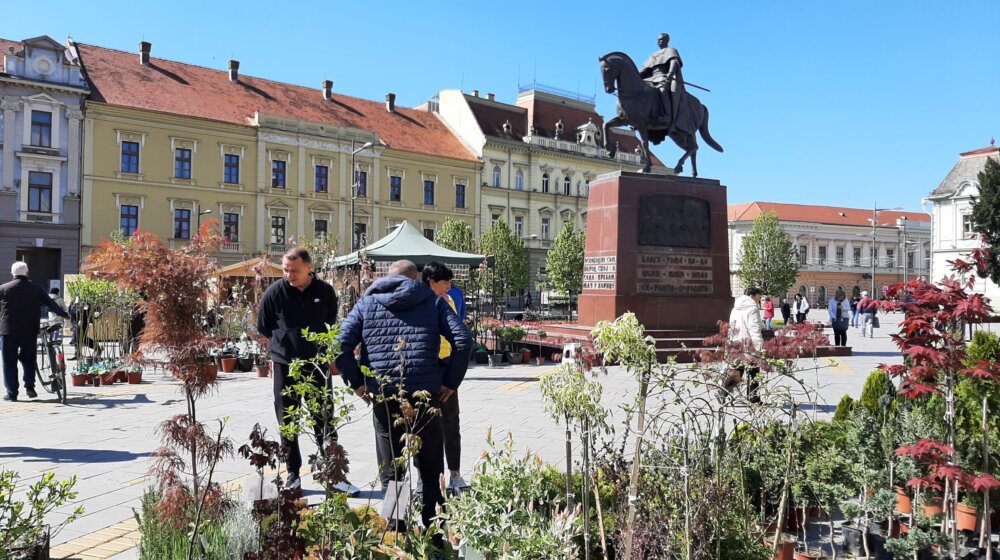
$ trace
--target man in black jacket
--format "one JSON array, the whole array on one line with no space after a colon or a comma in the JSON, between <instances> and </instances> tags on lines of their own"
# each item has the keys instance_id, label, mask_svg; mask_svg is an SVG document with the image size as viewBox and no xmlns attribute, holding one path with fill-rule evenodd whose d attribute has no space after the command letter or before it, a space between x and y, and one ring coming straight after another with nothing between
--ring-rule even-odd
<instances>
[{"instance_id":1,"label":"man in black jacket","mask_svg":"<svg viewBox=\"0 0 1000 560\"><path fill-rule=\"evenodd\" d=\"M268 338L273 370L274 405L279 425L283 423L288 407L300 404L297 398L283 393L292 384L289 378L289 364L296 359L308 360L317 357L317 347L302 336L302 330L307 328L312 332L327 332L327 325L335 325L337 317L337 297L332 286L316 277L312 270L310 254L304 249L295 246L282 256L283 278L270 286L261 299L257 325L260 335ZM286 464L288 472L286 488L300 487L300 473L302 459L297 439L289 440L282 436L281 443L290 449ZM315 429L317 440L323 444L336 439L336 432L327 433L326 425L327 418L317 418ZM320 387L330 379L329 364L313 364L312 380Z\"/></svg>"},{"instance_id":2,"label":"man in black jacket","mask_svg":"<svg viewBox=\"0 0 1000 560\"><path fill-rule=\"evenodd\" d=\"M3 346L2 354L4 383L6 391L3 400L16 402L19 388L17 364L19 360L24 371L23 377L26 393L30 398L36 398L38 394L34 391L36 376L36 342L40 327L40 306L44 305L57 315L64 318L68 317L67 313L47 294L43 288L29 281L27 264L19 261L14 263L10 269L14 280L0 286L0 334Z\"/></svg>"}]
</instances>

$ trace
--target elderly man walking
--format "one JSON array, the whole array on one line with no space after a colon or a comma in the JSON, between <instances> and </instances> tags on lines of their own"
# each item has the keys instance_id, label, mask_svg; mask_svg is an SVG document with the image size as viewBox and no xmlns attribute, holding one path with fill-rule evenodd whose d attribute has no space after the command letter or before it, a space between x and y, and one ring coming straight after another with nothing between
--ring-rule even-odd
<instances>
[{"instance_id":1,"label":"elderly man walking","mask_svg":"<svg viewBox=\"0 0 1000 560\"><path fill-rule=\"evenodd\" d=\"M383 490L387 490L393 482L393 492L400 492L405 470L402 458L406 425L421 441L417 453L420 475L425 482L423 491L422 518L424 525L429 527L443 498L438 480L443 468L443 433L440 414L427 414L427 407L440 409L459 387L468 365L473 339L445 299L438 297L427 283L420 281L415 263L401 259L391 265L386 276L376 281L344 320L338 337L342 352L335 361L339 371L358 396L371 403L374 397L373 417ZM438 361L442 336L452 346L451 359L445 367ZM366 377L361 370L354 351L360 346L361 363L372 368L374 377ZM425 403L416 396L416 392L428 392L431 398Z\"/></svg>"},{"instance_id":2,"label":"elderly man walking","mask_svg":"<svg viewBox=\"0 0 1000 560\"><path fill-rule=\"evenodd\" d=\"M64 318L69 316L42 288L28 280L28 264L19 261L14 263L10 269L14 280L0 286L0 335L3 347L2 352L4 383L6 391L3 400L8 401L17 401L19 388L17 363L21 363L26 394L30 398L36 398L35 384L36 378L36 342L40 327L40 307L45 306L53 313Z\"/></svg>"}]
</instances>

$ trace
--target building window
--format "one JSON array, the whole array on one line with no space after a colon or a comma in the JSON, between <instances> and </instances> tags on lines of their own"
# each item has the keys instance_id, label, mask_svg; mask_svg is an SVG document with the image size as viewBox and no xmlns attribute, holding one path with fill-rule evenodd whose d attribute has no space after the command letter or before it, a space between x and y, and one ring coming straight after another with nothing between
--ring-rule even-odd
<instances>
[{"instance_id":1,"label":"building window","mask_svg":"<svg viewBox=\"0 0 1000 560\"><path fill-rule=\"evenodd\" d=\"M226 240L232 243L239 243L239 214L235 213L223 213L223 234Z\"/></svg>"},{"instance_id":2,"label":"building window","mask_svg":"<svg viewBox=\"0 0 1000 560\"><path fill-rule=\"evenodd\" d=\"M568 196L569 195L571 194L571 180L569 177L565 177L564 180L563 188L564 194Z\"/></svg>"},{"instance_id":3,"label":"building window","mask_svg":"<svg viewBox=\"0 0 1000 560\"><path fill-rule=\"evenodd\" d=\"M52 213L52 185L53 181L51 173L30 171L29 174L28 197L28 211L33 212L41 212Z\"/></svg>"},{"instance_id":4,"label":"building window","mask_svg":"<svg viewBox=\"0 0 1000 560\"><path fill-rule=\"evenodd\" d=\"M327 166L317 165L315 167L315 192L320 193L328 193L329 170Z\"/></svg>"},{"instance_id":5,"label":"building window","mask_svg":"<svg viewBox=\"0 0 1000 560\"><path fill-rule=\"evenodd\" d=\"M821 266L825 266L827 259L827 247L821 245L818 249L818 264Z\"/></svg>"},{"instance_id":6,"label":"building window","mask_svg":"<svg viewBox=\"0 0 1000 560\"><path fill-rule=\"evenodd\" d=\"M270 242L271 244L282 245L285 243L286 223L286 218L283 216L272 216L271 221L271 231Z\"/></svg>"},{"instance_id":7,"label":"building window","mask_svg":"<svg viewBox=\"0 0 1000 560\"><path fill-rule=\"evenodd\" d=\"M799 261L800 266L804 266L807 265L807 249L808 249L807 245L800 245L798 253Z\"/></svg>"},{"instance_id":8,"label":"building window","mask_svg":"<svg viewBox=\"0 0 1000 560\"><path fill-rule=\"evenodd\" d=\"M353 250L356 250L366 244L367 230L367 223L354 223L354 243Z\"/></svg>"},{"instance_id":9,"label":"building window","mask_svg":"<svg viewBox=\"0 0 1000 560\"><path fill-rule=\"evenodd\" d=\"M401 200L402 177L398 176L390 176L390 202L400 202Z\"/></svg>"},{"instance_id":10,"label":"building window","mask_svg":"<svg viewBox=\"0 0 1000 560\"><path fill-rule=\"evenodd\" d=\"M590 180L586 180L584 184L584 190L581 194L585 197L589 196L589 190Z\"/></svg>"},{"instance_id":11,"label":"building window","mask_svg":"<svg viewBox=\"0 0 1000 560\"><path fill-rule=\"evenodd\" d=\"M317 219L314 223L314 235L316 239L325 238L327 234L328 228L328 224L327 220L323 219Z\"/></svg>"},{"instance_id":12,"label":"building window","mask_svg":"<svg viewBox=\"0 0 1000 560\"><path fill-rule=\"evenodd\" d=\"M33 110L31 114L31 145L39 147L51 147L52 119L52 112Z\"/></svg>"},{"instance_id":13,"label":"building window","mask_svg":"<svg viewBox=\"0 0 1000 560\"><path fill-rule=\"evenodd\" d=\"M425 228L424 227L423 232L424 237L431 241L433 241L434 240L435 230L431 228Z\"/></svg>"},{"instance_id":14,"label":"building window","mask_svg":"<svg viewBox=\"0 0 1000 560\"><path fill-rule=\"evenodd\" d=\"M190 149L180 148L175 148L175 178L184 179L191 179L191 169L192 159L191 161L192 152Z\"/></svg>"},{"instance_id":15,"label":"building window","mask_svg":"<svg viewBox=\"0 0 1000 560\"><path fill-rule=\"evenodd\" d=\"M465 185L461 184L455 184L455 207L459 209L464 209L466 206L466 200L465 193L466 189Z\"/></svg>"},{"instance_id":16,"label":"building window","mask_svg":"<svg viewBox=\"0 0 1000 560\"><path fill-rule=\"evenodd\" d=\"M139 172L139 142L122 141L121 146L121 172L135 174Z\"/></svg>"},{"instance_id":17,"label":"building window","mask_svg":"<svg viewBox=\"0 0 1000 560\"><path fill-rule=\"evenodd\" d=\"M906 250L906 263L909 273L912 273L914 269L915 255L912 250Z\"/></svg>"},{"instance_id":18,"label":"building window","mask_svg":"<svg viewBox=\"0 0 1000 560\"><path fill-rule=\"evenodd\" d=\"M524 220L523 216L514 216L514 232L517 237L523 237L524 233Z\"/></svg>"},{"instance_id":19,"label":"building window","mask_svg":"<svg viewBox=\"0 0 1000 560\"><path fill-rule=\"evenodd\" d=\"M190 239L191 233L190 229L191 223L191 210L187 209L175 209L174 214L174 239Z\"/></svg>"},{"instance_id":20,"label":"building window","mask_svg":"<svg viewBox=\"0 0 1000 560\"><path fill-rule=\"evenodd\" d=\"M550 179L548 174L545 172L542 176L542 192L544 193L548 193L550 188L549 185Z\"/></svg>"},{"instance_id":21,"label":"building window","mask_svg":"<svg viewBox=\"0 0 1000 560\"><path fill-rule=\"evenodd\" d=\"M852 255L853 267L861 267L861 248L856 247L852 249L853 254Z\"/></svg>"},{"instance_id":22,"label":"building window","mask_svg":"<svg viewBox=\"0 0 1000 560\"><path fill-rule=\"evenodd\" d=\"M239 184L240 176L240 156L231 154L226 154L224 157L224 182L230 184Z\"/></svg>"},{"instance_id":23,"label":"building window","mask_svg":"<svg viewBox=\"0 0 1000 560\"><path fill-rule=\"evenodd\" d=\"M886 267L891 268L895 267L895 249L886 249Z\"/></svg>"},{"instance_id":24,"label":"building window","mask_svg":"<svg viewBox=\"0 0 1000 560\"><path fill-rule=\"evenodd\" d=\"M122 205L120 208L120 228L123 235L127 237L132 236L138 228L139 207L135 205Z\"/></svg>"},{"instance_id":25,"label":"building window","mask_svg":"<svg viewBox=\"0 0 1000 560\"><path fill-rule=\"evenodd\" d=\"M845 248L841 246L835 247L836 255L836 264L839 266L843 266L845 263Z\"/></svg>"},{"instance_id":26,"label":"building window","mask_svg":"<svg viewBox=\"0 0 1000 560\"><path fill-rule=\"evenodd\" d=\"M354 178L357 189L357 197L367 197L367 171L356 170L354 174Z\"/></svg>"},{"instance_id":27,"label":"building window","mask_svg":"<svg viewBox=\"0 0 1000 560\"><path fill-rule=\"evenodd\" d=\"M540 236L542 240L550 240L550 218L545 217L541 219L541 223Z\"/></svg>"},{"instance_id":28,"label":"building window","mask_svg":"<svg viewBox=\"0 0 1000 560\"><path fill-rule=\"evenodd\" d=\"M434 205L434 181L430 180L424 180L424 205Z\"/></svg>"},{"instance_id":29,"label":"building window","mask_svg":"<svg viewBox=\"0 0 1000 560\"><path fill-rule=\"evenodd\" d=\"M963 236L967 237L971 236L974 232L974 225L973 220L971 214L962 214L962 224Z\"/></svg>"},{"instance_id":30,"label":"building window","mask_svg":"<svg viewBox=\"0 0 1000 560\"><path fill-rule=\"evenodd\" d=\"M492 172L492 186L498 189L501 185L501 171L499 166L494 166Z\"/></svg>"},{"instance_id":31,"label":"building window","mask_svg":"<svg viewBox=\"0 0 1000 560\"><path fill-rule=\"evenodd\" d=\"M523 170L518 169L515 174L515 189L518 191L524 191L524 175Z\"/></svg>"},{"instance_id":32,"label":"building window","mask_svg":"<svg viewBox=\"0 0 1000 560\"><path fill-rule=\"evenodd\" d=\"M495 227L499 221L500 219L500 214L493 213L491 216L491 227Z\"/></svg>"},{"instance_id":33,"label":"building window","mask_svg":"<svg viewBox=\"0 0 1000 560\"><path fill-rule=\"evenodd\" d=\"M286 162L279 160L272 160L272 188L279 188L283 189L286 188Z\"/></svg>"}]
</instances>

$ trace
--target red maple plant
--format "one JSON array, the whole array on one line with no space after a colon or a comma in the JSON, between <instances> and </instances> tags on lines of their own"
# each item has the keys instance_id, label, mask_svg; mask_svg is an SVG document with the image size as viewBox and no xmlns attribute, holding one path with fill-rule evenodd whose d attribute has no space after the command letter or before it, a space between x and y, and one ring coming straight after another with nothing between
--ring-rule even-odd
<instances>
[{"instance_id":1,"label":"red maple plant","mask_svg":"<svg viewBox=\"0 0 1000 560\"><path fill-rule=\"evenodd\" d=\"M232 443L220 433L213 435L196 416L196 401L215 385L216 372L208 357L214 342L208 331L209 322L210 282L218 268L212 256L218 249L221 241L211 222L201 225L199 233L186 245L173 250L154 234L141 230L123 241L106 241L87 258L88 266L118 285L144 294L143 308L146 314L146 323L140 338L140 360L148 362L153 353L166 356L168 370L183 383L187 411L164 421L159 428L163 445L153 453L154 464L150 471L156 478L161 497L157 510L163 520L184 527L194 518L210 514L223 503L220 485L211 481L213 466L223 457L232 454Z\"/></svg>"},{"instance_id":2,"label":"red maple plant","mask_svg":"<svg viewBox=\"0 0 1000 560\"><path fill-rule=\"evenodd\" d=\"M989 319L992 309L984 295L972 292L977 272L985 270L988 265L986 250L978 249L971 252L972 262L959 259L948 262L955 274L933 284L920 280L891 286L886 295L899 301L882 302L881 307L888 310L901 310L906 314L899 326L899 332L890 336L906 358L905 364L879 367L899 380L899 394L913 399L940 393L946 402L947 441L941 442L925 438L910 446L902 446L895 451L898 456L910 455L925 468L926 476L912 478L907 484L911 487L942 492L946 521L942 527L948 527L948 519L955 519L959 490L987 492L1000 486L1000 482L989 473L978 470L973 466L958 464L955 451L955 429L954 390L960 376L970 376L982 380L1000 383L1000 365L985 360L966 368L967 356L963 329L966 324L979 323ZM953 547L958 545L953 535Z\"/></svg>"}]
</instances>

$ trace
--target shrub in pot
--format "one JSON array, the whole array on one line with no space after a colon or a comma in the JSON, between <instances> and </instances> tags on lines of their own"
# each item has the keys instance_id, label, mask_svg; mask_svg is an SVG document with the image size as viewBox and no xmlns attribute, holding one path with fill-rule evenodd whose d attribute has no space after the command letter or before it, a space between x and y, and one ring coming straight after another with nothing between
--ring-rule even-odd
<instances>
[{"instance_id":1,"label":"shrub in pot","mask_svg":"<svg viewBox=\"0 0 1000 560\"><path fill-rule=\"evenodd\" d=\"M80 517L83 513L83 508L78 506L73 509L62 523L55 527L47 527L44 523L46 516L53 511L76 499L77 495L73 490L76 480L76 476L64 481L56 480L53 473L47 473L24 490L24 502L15 497L15 487L20 477L18 473L0 469L0 553L7 559L6 553L15 553L10 558L48 558L49 539L64 526ZM20 489L16 495L22 496Z\"/></svg>"}]
</instances>

